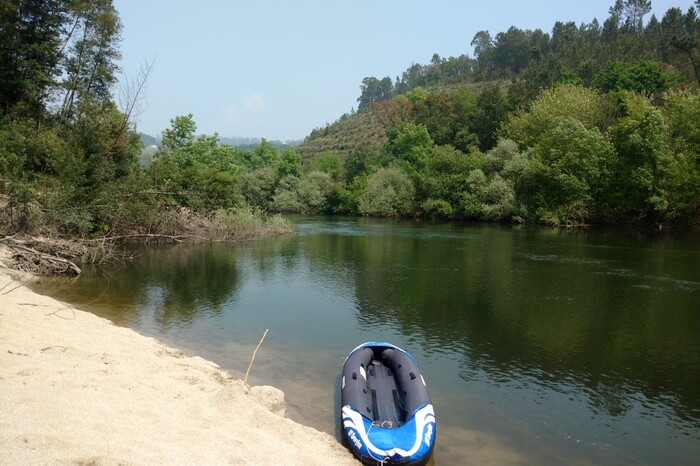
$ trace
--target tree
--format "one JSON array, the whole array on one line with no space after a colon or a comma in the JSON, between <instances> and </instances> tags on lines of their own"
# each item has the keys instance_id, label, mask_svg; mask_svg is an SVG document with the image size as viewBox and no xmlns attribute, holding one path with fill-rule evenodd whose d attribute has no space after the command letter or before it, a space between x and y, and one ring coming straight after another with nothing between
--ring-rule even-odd
<instances>
[{"instance_id":1,"label":"tree","mask_svg":"<svg viewBox=\"0 0 700 466\"><path fill-rule=\"evenodd\" d=\"M404 96L397 96L397 97L379 102L373 102L371 105L372 112L374 116L383 128L386 129L393 127L408 120L411 114L413 106L409 99Z\"/></svg>"},{"instance_id":2,"label":"tree","mask_svg":"<svg viewBox=\"0 0 700 466\"><path fill-rule=\"evenodd\" d=\"M301 174L301 155L293 149L285 149L279 158L277 165L278 179L281 179L287 176L292 176L299 177Z\"/></svg>"},{"instance_id":3,"label":"tree","mask_svg":"<svg viewBox=\"0 0 700 466\"><path fill-rule=\"evenodd\" d=\"M427 98L429 94L424 88L418 86L403 94L413 105Z\"/></svg>"},{"instance_id":4,"label":"tree","mask_svg":"<svg viewBox=\"0 0 700 466\"><path fill-rule=\"evenodd\" d=\"M545 90L537 100L533 102L529 111L522 110L510 115L499 131L500 137L512 139L524 147L532 147L539 141L544 133L550 129L556 119L571 117L582 123L586 129L598 128L602 130L607 127L611 110L603 97L593 90L570 84L563 84L554 88Z\"/></svg>"},{"instance_id":5,"label":"tree","mask_svg":"<svg viewBox=\"0 0 700 466\"><path fill-rule=\"evenodd\" d=\"M493 53L493 58L494 66L501 70L501 74L506 77L517 74L527 66L532 57L528 39L532 32L522 30L512 26L505 32L497 33Z\"/></svg>"},{"instance_id":6,"label":"tree","mask_svg":"<svg viewBox=\"0 0 700 466\"><path fill-rule=\"evenodd\" d=\"M397 168L382 168L370 177L366 190L360 199L359 208L360 213L364 215L393 217L407 215L413 212L414 205L415 189L410 177Z\"/></svg>"},{"instance_id":7,"label":"tree","mask_svg":"<svg viewBox=\"0 0 700 466\"><path fill-rule=\"evenodd\" d=\"M65 78L63 85L65 92L61 109L61 117L72 118L76 102L85 99L94 100L101 103L111 101L110 89L117 79L116 74L118 70L117 60L121 57L118 47L122 26L117 12L114 7L112 0L73 0L69 5L68 13L72 26L65 39L68 52L65 56L64 67Z\"/></svg>"},{"instance_id":8,"label":"tree","mask_svg":"<svg viewBox=\"0 0 700 466\"><path fill-rule=\"evenodd\" d=\"M178 116L170 120L171 127L164 130L162 136L161 147L165 150L171 150L182 149L194 142L195 136L196 124L191 113L185 116Z\"/></svg>"},{"instance_id":9,"label":"tree","mask_svg":"<svg viewBox=\"0 0 700 466\"><path fill-rule=\"evenodd\" d=\"M272 167L277 163L278 151L276 147L270 142L263 138L258 146L252 151L245 151L240 154L241 163L250 169L255 170L266 167Z\"/></svg>"},{"instance_id":10,"label":"tree","mask_svg":"<svg viewBox=\"0 0 700 466\"><path fill-rule=\"evenodd\" d=\"M507 139L500 139L495 147L488 151L484 156L483 169L486 174L499 173L503 171L507 163L516 157L519 153L518 145L514 141Z\"/></svg>"},{"instance_id":11,"label":"tree","mask_svg":"<svg viewBox=\"0 0 700 466\"><path fill-rule=\"evenodd\" d=\"M154 181L163 191L172 192L176 203L197 210L209 211L234 207L240 203L239 190L239 168L236 163L235 151L232 147L220 144L218 135L195 137L196 125L191 114L177 117L171 120L171 127L163 131L161 149L150 169Z\"/></svg>"},{"instance_id":12,"label":"tree","mask_svg":"<svg viewBox=\"0 0 700 466\"><path fill-rule=\"evenodd\" d=\"M505 119L508 113L509 107L505 93L495 84L487 84L482 90L476 100L476 107L473 119L473 130L477 138L478 143L481 150L489 150L495 145L497 138L497 130Z\"/></svg>"},{"instance_id":13,"label":"tree","mask_svg":"<svg viewBox=\"0 0 700 466\"><path fill-rule=\"evenodd\" d=\"M434 145L427 128L421 124L404 123L387 131L388 140L384 148L386 154L392 158L400 161L405 168L411 171L421 171L428 156Z\"/></svg>"},{"instance_id":14,"label":"tree","mask_svg":"<svg viewBox=\"0 0 700 466\"><path fill-rule=\"evenodd\" d=\"M272 207L277 181L277 171L272 167L263 167L244 173L241 180L241 193L249 205L256 207L264 211L268 210Z\"/></svg>"},{"instance_id":15,"label":"tree","mask_svg":"<svg viewBox=\"0 0 700 466\"><path fill-rule=\"evenodd\" d=\"M674 46L687 55L699 86L700 86L700 62L695 57L696 51L699 49L698 42L694 37L686 36L674 36L671 42Z\"/></svg>"},{"instance_id":16,"label":"tree","mask_svg":"<svg viewBox=\"0 0 700 466\"><path fill-rule=\"evenodd\" d=\"M667 92L662 110L664 118L668 126L670 148L672 155L672 164L669 170L668 191L669 197L669 215L679 219L685 219L689 225L700 222L700 96L689 92Z\"/></svg>"},{"instance_id":17,"label":"tree","mask_svg":"<svg viewBox=\"0 0 700 466\"><path fill-rule=\"evenodd\" d=\"M360 97L357 99L358 103L358 111L368 108L374 102L378 102L389 99L393 94L393 84L390 77L386 77L380 80L374 77L365 77L362 81Z\"/></svg>"},{"instance_id":18,"label":"tree","mask_svg":"<svg viewBox=\"0 0 700 466\"><path fill-rule=\"evenodd\" d=\"M60 73L58 66L61 54L61 31L66 17L65 2L57 0L3 0L0 4L0 113L7 113L13 108L19 105L23 107L21 112L35 118L42 118L45 106L45 101L56 85L56 78Z\"/></svg>"},{"instance_id":19,"label":"tree","mask_svg":"<svg viewBox=\"0 0 700 466\"><path fill-rule=\"evenodd\" d=\"M603 191L607 186L610 174L609 165L615 156L615 150L611 142L596 128L587 129L579 120L570 117L556 119L540 140L527 154L530 161L529 167L517 183L518 198L526 207L530 216L539 221L551 224L576 224L586 222L594 216L597 201L601 200Z\"/></svg>"},{"instance_id":20,"label":"tree","mask_svg":"<svg viewBox=\"0 0 700 466\"><path fill-rule=\"evenodd\" d=\"M625 19L624 23L625 27L637 34L641 34L643 30L643 17L647 15L651 10L651 0L625 0L623 4L624 5L623 10Z\"/></svg>"},{"instance_id":21,"label":"tree","mask_svg":"<svg viewBox=\"0 0 700 466\"><path fill-rule=\"evenodd\" d=\"M371 173L373 165L377 162L377 155L372 152L367 143L365 143L357 146L348 154L344 162L345 178L348 183L351 183L355 178Z\"/></svg>"},{"instance_id":22,"label":"tree","mask_svg":"<svg viewBox=\"0 0 700 466\"><path fill-rule=\"evenodd\" d=\"M426 206L440 206L439 215L448 217L459 211L459 205L462 194L467 185L467 176L473 170L481 168L482 162L482 155L478 150L467 155L449 146L436 146L427 161L423 175L425 182L425 191L424 195L429 203L423 205L424 210L431 210Z\"/></svg>"},{"instance_id":23,"label":"tree","mask_svg":"<svg viewBox=\"0 0 700 466\"><path fill-rule=\"evenodd\" d=\"M614 168L613 176L616 182L609 192L610 203L620 214L627 214L637 218L647 217L656 220L663 218L669 206L667 191L668 175L671 163L668 147L668 128L661 112L646 101L627 104L628 115L623 118L610 130L619 158ZM627 100L634 99L634 96L627 96Z\"/></svg>"},{"instance_id":24,"label":"tree","mask_svg":"<svg viewBox=\"0 0 700 466\"><path fill-rule=\"evenodd\" d=\"M345 179L345 168L343 159L338 153L332 152L323 152L313 158L309 165L309 171L316 171L325 173L331 176L334 181L341 181Z\"/></svg>"},{"instance_id":25,"label":"tree","mask_svg":"<svg viewBox=\"0 0 700 466\"><path fill-rule=\"evenodd\" d=\"M482 30L475 34L470 44L474 49L474 53L478 66L478 71L482 78L483 79L487 78L494 66L493 61L494 43L488 31Z\"/></svg>"},{"instance_id":26,"label":"tree","mask_svg":"<svg viewBox=\"0 0 700 466\"><path fill-rule=\"evenodd\" d=\"M446 91L432 92L424 99L414 105L413 114L414 122L425 126L432 140L438 145L453 144L456 134L470 123L474 114L475 102L471 93L465 86L452 90Z\"/></svg>"},{"instance_id":27,"label":"tree","mask_svg":"<svg viewBox=\"0 0 700 466\"><path fill-rule=\"evenodd\" d=\"M626 65L618 61L611 61L606 68L597 74L594 80L595 87L606 92L626 90L650 95L666 91L671 87L675 80L673 77L668 75L663 72L657 63L651 61L645 60L632 65Z\"/></svg>"}]
</instances>

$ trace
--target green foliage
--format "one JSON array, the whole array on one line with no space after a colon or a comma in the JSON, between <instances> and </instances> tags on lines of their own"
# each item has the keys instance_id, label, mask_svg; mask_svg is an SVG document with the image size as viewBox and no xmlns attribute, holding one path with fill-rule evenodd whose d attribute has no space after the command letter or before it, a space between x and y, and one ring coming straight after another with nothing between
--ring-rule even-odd
<instances>
[{"instance_id":1,"label":"green foliage","mask_svg":"<svg viewBox=\"0 0 700 466\"><path fill-rule=\"evenodd\" d=\"M178 116L170 120L171 127L164 130L162 136L161 147L165 150L171 150L184 148L194 143L196 128L196 124L191 113L185 116Z\"/></svg>"},{"instance_id":2,"label":"green foliage","mask_svg":"<svg viewBox=\"0 0 700 466\"><path fill-rule=\"evenodd\" d=\"M260 144L253 151L244 151L236 157L241 161L242 165L249 169L254 170L275 165L278 157L278 151L274 144L263 138Z\"/></svg>"},{"instance_id":3,"label":"green foliage","mask_svg":"<svg viewBox=\"0 0 700 466\"><path fill-rule=\"evenodd\" d=\"M227 209L221 209L214 212L208 223L207 228L211 233L212 237L221 240L242 240L267 236L272 236L290 233L293 229L291 223L283 218L279 215L268 216L261 212L248 206L243 206L239 208Z\"/></svg>"},{"instance_id":4,"label":"green foliage","mask_svg":"<svg viewBox=\"0 0 700 466\"><path fill-rule=\"evenodd\" d=\"M467 88L462 87L448 92L435 92L430 94L425 98L416 103L413 110L413 119L417 124L425 126L432 140L439 145L452 144L458 132L467 126L473 117L475 109L475 100Z\"/></svg>"},{"instance_id":5,"label":"green foliage","mask_svg":"<svg viewBox=\"0 0 700 466\"><path fill-rule=\"evenodd\" d=\"M289 151L278 157L277 150L265 141L247 157L220 143L218 136L195 136L196 125L191 115L176 117L164 132L162 146L146 172L139 163L139 155L143 146L128 115L120 112L112 100L112 88L116 80L121 24L112 0L77 0L68 2L52 0L8 0L0 3L0 193L7 201L0 224L4 231L43 231L80 236L113 235L143 232L171 232L174 207L201 211L200 220L213 210L227 213L215 215L221 225L231 227L232 214L244 202L241 193L241 164L254 170L244 179L248 188L246 193L255 204L268 207L278 178L300 174L301 156Z\"/></svg>"},{"instance_id":6,"label":"green foliage","mask_svg":"<svg viewBox=\"0 0 700 466\"><path fill-rule=\"evenodd\" d=\"M318 171L314 171L301 178L291 175L284 177L280 182L273 197L273 205L274 209L281 212L304 213L328 213L336 201L338 187L329 174Z\"/></svg>"},{"instance_id":7,"label":"green foliage","mask_svg":"<svg viewBox=\"0 0 700 466\"><path fill-rule=\"evenodd\" d=\"M454 214L454 209L450 203L442 199L438 199L428 198L421 205L421 209L427 217L436 218L452 218Z\"/></svg>"},{"instance_id":8,"label":"green foliage","mask_svg":"<svg viewBox=\"0 0 700 466\"><path fill-rule=\"evenodd\" d=\"M382 168L372 175L368 181L367 187L360 199L358 208L360 213L364 215L397 217L412 214L414 207L415 189L410 177L397 168Z\"/></svg>"},{"instance_id":9,"label":"green foliage","mask_svg":"<svg viewBox=\"0 0 700 466\"><path fill-rule=\"evenodd\" d=\"M486 153L483 164L485 173L498 173L503 171L507 163L514 159L519 153L518 145L514 141L507 139L500 139L495 147Z\"/></svg>"},{"instance_id":10,"label":"green foliage","mask_svg":"<svg viewBox=\"0 0 700 466\"><path fill-rule=\"evenodd\" d=\"M500 133L502 137L509 138L517 142L524 147L532 147L539 141L543 134L551 128L554 121L561 118L571 117L582 123L585 128L605 128L610 110L603 97L592 90L568 84L563 84L554 88L545 90L528 111L519 111L511 115L504 124Z\"/></svg>"},{"instance_id":11,"label":"green foliage","mask_svg":"<svg viewBox=\"0 0 700 466\"><path fill-rule=\"evenodd\" d=\"M405 97L412 103L415 104L424 100L429 96L428 92L420 86L418 86L405 93Z\"/></svg>"},{"instance_id":12,"label":"green foliage","mask_svg":"<svg viewBox=\"0 0 700 466\"><path fill-rule=\"evenodd\" d=\"M662 111L668 128L670 150L673 155L672 165L669 169L668 195L669 205L669 216L687 224L697 224L700 220L700 95L685 92L667 93Z\"/></svg>"},{"instance_id":13,"label":"green foliage","mask_svg":"<svg viewBox=\"0 0 700 466\"><path fill-rule=\"evenodd\" d=\"M358 147L348 154L344 162L344 168L346 177L346 181L351 182L358 177L362 176L371 172L373 166L378 158L376 154L372 153L371 149L368 146L364 145Z\"/></svg>"},{"instance_id":14,"label":"green foliage","mask_svg":"<svg viewBox=\"0 0 700 466\"><path fill-rule=\"evenodd\" d=\"M338 213L352 214L354 215L359 214L359 206L360 200L367 187L370 176L367 174L362 174L353 178L350 183L343 185L336 185L337 189L335 194L334 205L331 206L333 212Z\"/></svg>"},{"instance_id":15,"label":"green foliage","mask_svg":"<svg viewBox=\"0 0 700 466\"><path fill-rule=\"evenodd\" d=\"M378 102L389 99L393 93L393 84L390 77L386 77L380 80L373 77L367 77L363 79L361 89L361 96L357 99L358 103L358 111L368 109L373 102Z\"/></svg>"},{"instance_id":16,"label":"green foliage","mask_svg":"<svg viewBox=\"0 0 700 466\"><path fill-rule=\"evenodd\" d=\"M495 174L490 180L481 169L474 169L467 175L467 188L460 196L459 205L463 216L470 219L500 222L512 220L515 210L515 196L514 189L511 183L503 179L500 175Z\"/></svg>"},{"instance_id":17,"label":"green foliage","mask_svg":"<svg viewBox=\"0 0 700 466\"><path fill-rule=\"evenodd\" d=\"M482 193L485 201L483 205L483 216L486 220L498 222L511 220L515 212L515 194L513 186L503 179L500 175L495 174Z\"/></svg>"},{"instance_id":18,"label":"green foliage","mask_svg":"<svg viewBox=\"0 0 700 466\"><path fill-rule=\"evenodd\" d=\"M544 134L540 142L527 153L529 163L518 180L516 186L519 201L523 204L529 216L535 220L553 224L582 224L594 214L595 202L600 199L610 179L609 164L614 160L615 152L611 142L596 128L588 129L579 121L573 118L565 118L554 121L551 128Z\"/></svg>"},{"instance_id":19,"label":"green foliage","mask_svg":"<svg viewBox=\"0 0 700 466\"><path fill-rule=\"evenodd\" d=\"M84 235L165 229L168 213L182 206L205 214L226 237L233 219L272 210L311 213L335 212L390 216L418 214L501 222L526 220L557 225L619 220L700 224L700 102L694 86L700 79L698 52L700 24L696 10L669 9L660 21L654 17L644 24L650 6L647 0L616 1L603 24L555 23L551 34L513 27L492 37L486 30L474 35L474 58L433 56L429 64L414 64L396 80L367 77L362 82L359 110L312 132L300 149L280 148L267 141L246 151L222 144L218 136L197 135L192 115L174 117L151 166L144 170L137 161L142 147L128 117L117 110L111 97L117 69L121 25L112 1L6 0L0 7L0 188L8 203L3 228L31 230L48 224L60 232ZM671 90L679 83L687 90Z\"/></svg>"},{"instance_id":20,"label":"green foliage","mask_svg":"<svg viewBox=\"0 0 700 466\"><path fill-rule=\"evenodd\" d=\"M569 71L565 71L560 74L558 79L556 80L555 84L559 85L560 84L568 84L578 86L584 86L584 82L582 78L577 74L573 72Z\"/></svg>"},{"instance_id":21,"label":"green foliage","mask_svg":"<svg viewBox=\"0 0 700 466\"><path fill-rule=\"evenodd\" d=\"M678 79L663 72L657 63L647 60L631 65L626 65L618 61L611 61L608 66L595 77L594 82L595 87L607 92L625 90L650 95L668 90L671 86L677 82Z\"/></svg>"},{"instance_id":22,"label":"green foliage","mask_svg":"<svg viewBox=\"0 0 700 466\"><path fill-rule=\"evenodd\" d=\"M56 85L56 80L61 71L58 66L61 57L60 50L62 30L67 19L67 2L51 0L3 0L0 5L0 114L8 114L11 110L20 115L38 119L42 116L46 105L46 98Z\"/></svg>"},{"instance_id":23,"label":"green foliage","mask_svg":"<svg viewBox=\"0 0 700 466\"><path fill-rule=\"evenodd\" d=\"M467 177L470 172L482 166L483 156L480 152L476 151L467 155L449 146L438 146L433 149L422 173L422 177L425 181L424 195L430 203L422 207L434 215L444 216L447 211L450 217L458 213L460 200L463 192L467 185Z\"/></svg>"},{"instance_id":24,"label":"green foliage","mask_svg":"<svg viewBox=\"0 0 700 466\"><path fill-rule=\"evenodd\" d=\"M315 130L302 148L310 167L322 141L324 151L337 151L344 159L345 185L338 186L335 211L348 212L363 207L377 166L398 168L409 177L414 187L416 206L427 216L495 221L533 221L556 225L619 221L681 222L682 216L699 225L699 181L697 91L682 94L668 89L700 83L697 64L700 23L696 10L669 9L660 21L653 16L645 26L643 19L649 12L648 0L618 0L602 25L595 19L589 23L557 22L549 35L539 30L524 30L514 27L493 36L484 30L473 36L474 58L433 56L429 64L412 64L390 87L388 79L365 78L362 88L365 107L373 111L359 113L320 130ZM385 131L386 139L377 139L377 129Z\"/></svg>"},{"instance_id":25,"label":"green foliage","mask_svg":"<svg viewBox=\"0 0 700 466\"><path fill-rule=\"evenodd\" d=\"M476 137L476 142L479 146L481 150L488 150L493 147L497 139L497 131L508 114L509 106L506 95L496 84L489 84L483 88L476 101L476 110L473 119L473 126ZM459 148L465 150L464 146Z\"/></svg>"},{"instance_id":26,"label":"green foliage","mask_svg":"<svg viewBox=\"0 0 700 466\"><path fill-rule=\"evenodd\" d=\"M62 129L63 144L52 144L51 157L48 164L57 177L58 188L48 193L46 200L46 218L58 231L83 236L133 227L137 211L144 211L153 207L152 200L142 195L145 180L140 175L137 155L142 146L137 135L129 131L124 131L122 114L110 103L99 105L92 101L82 101L77 106L78 116Z\"/></svg>"},{"instance_id":27,"label":"green foliage","mask_svg":"<svg viewBox=\"0 0 700 466\"><path fill-rule=\"evenodd\" d=\"M67 20L70 25L66 29L67 34L62 45L67 46L68 52L63 58L62 67L64 78L62 85L64 93L60 114L63 119L70 119L76 117L76 108L80 103L91 102L101 105L111 102L111 88L117 82L116 74L118 70L117 60L122 57L118 48L122 26L118 15L111 0L75 0L67 3Z\"/></svg>"},{"instance_id":28,"label":"green foliage","mask_svg":"<svg viewBox=\"0 0 700 466\"><path fill-rule=\"evenodd\" d=\"M238 194L240 180L239 169L235 162L236 158L235 151L232 147L220 144L217 135L195 137L196 125L191 115L171 119L171 127L163 132L162 146L150 168L154 181L161 191L172 193L172 202L197 210L207 210L226 209L237 206L241 200Z\"/></svg>"},{"instance_id":29,"label":"green foliage","mask_svg":"<svg viewBox=\"0 0 700 466\"><path fill-rule=\"evenodd\" d=\"M610 202L612 207L620 212L635 216L649 216L655 220L664 217L669 207L668 192L668 180L673 160L668 147L668 128L661 112L649 103L642 111L633 113L623 118L613 127L611 132L619 157L618 163L614 167L613 175L617 182L616 189L610 193Z\"/></svg>"},{"instance_id":30,"label":"green foliage","mask_svg":"<svg viewBox=\"0 0 700 466\"><path fill-rule=\"evenodd\" d=\"M309 171L317 171L327 173L335 181L340 181L346 178L345 172L346 170L344 159L337 153L333 152L324 152L314 157L309 164ZM363 171L361 167L359 171Z\"/></svg>"},{"instance_id":31,"label":"green foliage","mask_svg":"<svg viewBox=\"0 0 700 466\"><path fill-rule=\"evenodd\" d=\"M60 164L61 156L69 151L67 142L57 126L40 126L31 118L8 117L0 119L0 177L9 179L22 178L32 178L38 173L45 173L56 174L56 164Z\"/></svg>"},{"instance_id":32,"label":"green foliage","mask_svg":"<svg viewBox=\"0 0 700 466\"><path fill-rule=\"evenodd\" d=\"M277 161L278 180L288 176L300 177L301 172L301 155L293 149L285 149Z\"/></svg>"},{"instance_id":33,"label":"green foliage","mask_svg":"<svg viewBox=\"0 0 700 466\"><path fill-rule=\"evenodd\" d=\"M434 145L427 128L423 125L418 125L410 123L405 123L393 128L387 130L388 141L385 147L385 153L393 159L399 160L405 168L414 171L422 169L428 156Z\"/></svg>"},{"instance_id":34,"label":"green foliage","mask_svg":"<svg viewBox=\"0 0 700 466\"><path fill-rule=\"evenodd\" d=\"M242 175L241 186L241 191L247 203L252 206L260 209L266 211L270 209L273 201L273 197L277 182L277 172L272 166L249 171Z\"/></svg>"},{"instance_id":35,"label":"green foliage","mask_svg":"<svg viewBox=\"0 0 700 466\"><path fill-rule=\"evenodd\" d=\"M282 212L299 213L304 212L306 207L303 202L300 194L301 186L301 181L297 176L289 175L280 180L273 197L273 207L275 211Z\"/></svg>"}]
</instances>

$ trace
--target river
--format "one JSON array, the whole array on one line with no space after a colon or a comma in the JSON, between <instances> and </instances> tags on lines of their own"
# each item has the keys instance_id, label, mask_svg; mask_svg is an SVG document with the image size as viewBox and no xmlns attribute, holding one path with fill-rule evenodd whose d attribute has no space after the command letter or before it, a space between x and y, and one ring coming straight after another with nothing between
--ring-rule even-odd
<instances>
[{"instance_id":1,"label":"river","mask_svg":"<svg viewBox=\"0 0 700 466\"><path fill-rule=\"evenodd\" d=\"M386 340L413 353L430 388L438 424L434 464L696 464L700 455L700 238L611 230L562 230L325 217L293 217L298 232L292 236L232 244L206 244L146 247L135 262L102 268L88 268L77 281L42 279L34 288L209 360L242 377L263 330L270 329L251 370L250 383L275 385L285 391L290 418L338 436L338 378L345 355L363 341Z\"/></svg>"}]
</instances>

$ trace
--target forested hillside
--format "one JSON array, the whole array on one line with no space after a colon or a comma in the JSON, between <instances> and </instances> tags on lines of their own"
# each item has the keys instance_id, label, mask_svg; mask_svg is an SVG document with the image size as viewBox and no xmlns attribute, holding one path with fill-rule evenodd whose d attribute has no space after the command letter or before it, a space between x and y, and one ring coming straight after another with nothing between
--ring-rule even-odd
<instances>
[{"instance_id":1,"label":"forested hillside","mask_svg":"<svg viewBox=\"0 0 700 466\"><path fill-rule=\"evenodd\" d=\"M649 0L616 0L603 24L594 19L589 24L555 23L550 32L522 30L514 26L493 36L487 31L476 32L471 42L475 56L441 57L435 54L428 65L413 64L396 79L368 77L361 82L357 113L346 114L330 126L313 130L300 150L310 161L337 157L347 168L337 209L371 215L415 215L504 222L536 222L557 225L600 223L649 223L699 226L700 218L700 1L686 11L672 7L660 18L648 15L652 7Z\"/></svg>"},{"instance_id":2,"label":"forested hillside","mask_svg":"<svg viewBox=\"0 0 700 466\"><path fill-rule=\"evenodd\" d=\"M553 225L642 223L700 228L700 2L686 10L671 8L661 18L649 17L649 0L616 0L603 24L556 23L549 32L514 27L494 35L482 30L473 35L474 57L434 57L428 65L413 64L396 79L368 77L361 82L357 109L333 124L313 130L302 146L280 148L264 140L255 148L233 148L216 135L198 135L192 115L174 116L157 153L140 159L143 146L132 120L142 103L141 89L148 78L149 67L117 84L121 22L111 0L4 0L0 10L0 232L40 231L81 237L178 232L183 212L204 215L205 228L224 231L241 214L246 221L271 212L335 213L386 216L416 216L479 221L543 223Z\"/></svg>"}]
</instances>

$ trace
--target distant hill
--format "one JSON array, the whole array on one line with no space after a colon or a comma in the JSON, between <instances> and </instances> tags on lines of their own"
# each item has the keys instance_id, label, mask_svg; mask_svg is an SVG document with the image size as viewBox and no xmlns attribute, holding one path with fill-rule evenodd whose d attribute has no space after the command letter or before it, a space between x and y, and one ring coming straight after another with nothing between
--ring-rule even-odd
<instances>
[{"instance_id":1,"label":"distant hill","mask_svg":"<svg viewBox=\"0 0 700 466\"><path fill-rule=\"evenodd\" d=\"M156 145L156 146L160 144L159 138L143 133L139 132L139 136L144 146L147 147L152 145Z\"/></svg>"},{"instance_id":2,"label":"distant hill","mask_svg":"<svg viewBox=\"0 0 700 466\"><path fill-rule=\"evenodd\" d=\"M261 144L262 138L235 137L219 137L220 143L231 146L240 148L244 150L252 150ZM143 133L139 133L141 140L146 147L153 145L160 146L161 140L161 136L153 136ZM276 140L275 141L267 141L280 150L289 147L294 147L298 146L303 142L300 140L282 141Z\"/></svg>"},{"instance_id":3,"label":"distant hill","mask_svg":"<svg viewBox=\"0 0 700 466\"><path fill-rule=\"evenodd\" d=\"M220 143L247 150L252 150L261 144L263 138L233 137L220 137ZM282 149L286 148L299 146L303 141L299 140L282 141L278 140L266 140L266 141L278 149Z\"/></svg>"}]
</instances>

